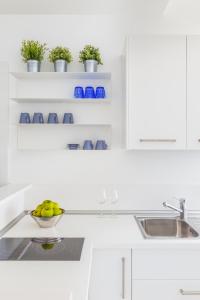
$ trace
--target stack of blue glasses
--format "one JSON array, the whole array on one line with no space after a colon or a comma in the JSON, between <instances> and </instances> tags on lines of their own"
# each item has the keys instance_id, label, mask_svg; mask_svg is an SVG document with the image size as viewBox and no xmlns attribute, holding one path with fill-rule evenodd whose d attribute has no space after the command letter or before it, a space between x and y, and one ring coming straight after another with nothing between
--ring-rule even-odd
<instances>
[{"instance_id":1,"label":"stack of blue glasses","mask_svg":"<svg viewBox=\"0 0 200 300\"><path fill-rule=\"evenodd\" d=\"M19 123L24 124L33 123L37 124L41 124L45 123L45 122L44 118L43 113L38 113L38 112L33 114L32 120L31 121L31 117L29 113L24 113L24 112L20 114L20 118ZM57 124L59 123L59 119L57 113L50 113L48 114L47 123L52 124ZM73 114L71 113L64 113L63 119L62 122L64 124L73 124L74 122Z\"/></svg>"},{"instance_id":2,"label":"stack of blue glasses","mask_svg":"<svg viewBox=\"0 0 200 300\"><path fill-rule=\"evenodd\" d=\"M84 88L80 86L76 86L74 90L74 97L77 98L88 98L86 99L93 98L98 98L96 99L104 98L106 97L105 88L101 86L96 87L96 89L93 88L95 87L89 86L85 87L85 90Z\"/></svg>"}]
</instances>

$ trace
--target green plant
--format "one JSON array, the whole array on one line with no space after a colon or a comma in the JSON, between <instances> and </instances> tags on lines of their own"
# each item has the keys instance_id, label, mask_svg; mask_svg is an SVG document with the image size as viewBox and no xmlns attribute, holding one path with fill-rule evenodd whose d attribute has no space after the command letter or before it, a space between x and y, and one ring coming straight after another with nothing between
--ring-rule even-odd
<instances>
[{"instance_id":1,"label":"green plant","mask_svg":"<svg viewBox=\"0 0 200 300\"><path fill-rule=\"evenodd\" d=\"M57 47L53 49L52 49L49 54L49 61L51 62L55 62L55 61L60 59L64 60L69 63L73 60L72 57L72 55L69 49L64 47Z\"/></svg>"},{"instance_id":2,"label":"green plant","mask_svg":"<svg viewBox=\"0 0 200 300\"><path fill-rule=\"evenodd\" d=\"M29 60L33 60L42 61L44 58L45 53L47 49L46 44L47 43L42 44L37 41L31 40L26 40L22 41L21 51L21 55L23 59L24 62L26 62Z\"/></svg>"},{"instance_id":3,"label":"green plant","mask_svg":"<svg viewBox=\"0 0 200 300\"><path fill-rule=\"evenodd\" d=\"M95 46L90 45L86 45L82 51L80 51L79 60L80 62L84 62L86 60L95 60L99 63L97 64L103 64L101 57L101 55L98 48L93 47Z\"/></svg>"}]
</instances>

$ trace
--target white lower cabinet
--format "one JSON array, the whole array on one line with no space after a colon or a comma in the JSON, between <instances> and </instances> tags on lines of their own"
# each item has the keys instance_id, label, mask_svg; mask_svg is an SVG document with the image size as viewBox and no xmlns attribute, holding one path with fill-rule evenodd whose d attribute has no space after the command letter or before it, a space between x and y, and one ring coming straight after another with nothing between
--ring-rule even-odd
<instances>
[{"instance_id":1,"label":"white lower cabinet","mask_svg":"<svg viewBox=\"0 0 200 300\"><path fill-rule=\"evenodd\" d=\"M200 299L200 260L199 249L160 249L156 248L148 249L99 249L94 251L91 272L91 276L89 292L89 300L182 300L187 300Z\"/></svg>"},{"instance_id":2,"label":"white lower cabinet","mask_svg":"<svg viewBox=\"0 0 200 300\"><path fill-rule=\"evenodd\" d=\"M99 249L94 251L93 256L93 260L91 272L91 276L89 292L89 300L131 300L131 287L132 283L131 274L131 249Z\"/></svg>"},{"instance_id":3,"label":"white lower cabinet","mask_svg":"<svg viewBox=\"0 0 200 300\"><path fill-rule=\"evenodd\" d=\"M132 251L132 300L187 300L200 299L200 263L199 246L195 249L188 249L183 247L176 250L176 248L160 249L156 248L148 249L137 249Z\"/></svg>"},{"instance_id":4,"label":"white lower cabinet","mask_svg":"<svg viewBox=\"0 0 200 300\"><path fill-rule=\"evenodd\" d=\"M200 280L133 280L133 295L132 300L189 300L200 299Z\"/></svg>"}]
</instances>

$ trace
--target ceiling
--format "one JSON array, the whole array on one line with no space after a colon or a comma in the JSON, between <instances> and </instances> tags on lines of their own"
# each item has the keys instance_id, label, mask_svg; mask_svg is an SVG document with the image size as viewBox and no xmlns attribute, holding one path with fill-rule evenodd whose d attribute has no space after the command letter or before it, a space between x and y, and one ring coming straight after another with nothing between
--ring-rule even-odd
<instances>
[{"instance_id":1,"label":"ceiling","mask_svg":"<svg viewBox=\"0 0 200 300\"><path fill-rule=\"evenodd\" d=\"M126 13L135 15L139 16L145 14L162 14L166 8L169 0L0 0L0 14L117 14Z\"/></svg>"}]
</instances>

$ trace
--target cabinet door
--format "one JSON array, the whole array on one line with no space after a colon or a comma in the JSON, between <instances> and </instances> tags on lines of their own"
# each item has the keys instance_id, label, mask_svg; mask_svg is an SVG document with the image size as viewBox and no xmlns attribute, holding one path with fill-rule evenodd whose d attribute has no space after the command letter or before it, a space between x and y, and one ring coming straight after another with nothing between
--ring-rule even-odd
<instances>
[{"instance_id":1,"label":"cabinet door","mask_svg":"<svg viewBox=\"0 0 200 300\"><path fill-rule=\"evenodd\" d=\"M187 109L187 145L188 149L200 149L200 36L189 36L187 39Z\"/></svg>"},{"instance_id":2,"label":"cabinet door","mask_svg":"<svg viewBox=\"0 0 200 300\"><path fill-rule=\"evenodd\" d=\"M133 282L133 300L145 300L149 299L156 300L188 300L199 299L200 297L200 281L195 281L187 280L183 281L175 280L165 280L167 281L159 280L155 281L151 280L136 280L134 281Z\"/></svg>"},{"instance_id":3,"label":"cabinet door","mask_svg":"<svg viewBox=\"0 0 200 300\"><path fill-rule=\"evenodd\" d=\"M126 88L127 106L127 149L186 149L186 37L182 36L137 36L132 38L128 39L127 45L126 62L126 79L127 84Z\"/></svg>"},{"instance_id":4,"label":"cabinet door","mask_svg":"<svg viewBox=\"0 0 200 300\"><path fill-rule=\"evenodd\" d=\"M89 300L131 300L131 250L106 250L95 250L93 256L93 261L92 265L90 285L89 292Z\"/></svg>"}]
</instances>

